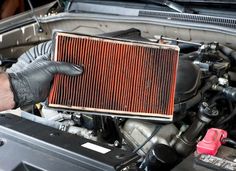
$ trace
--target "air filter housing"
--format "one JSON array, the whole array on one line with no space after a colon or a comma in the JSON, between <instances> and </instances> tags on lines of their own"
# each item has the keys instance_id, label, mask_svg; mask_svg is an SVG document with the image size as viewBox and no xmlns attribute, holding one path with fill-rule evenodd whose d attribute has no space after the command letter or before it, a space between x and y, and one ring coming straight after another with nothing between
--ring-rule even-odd
<instances>
[{"instance_id":1,"label":"air filter housing","mask_svg":"<svg viewBox=\"0 0 236 171\"><path fill-rule=\"evenodd\" d=\"M48 101L49 106L59 108L77 110L92 114L113 115L117 115L121 117L132 117L153 119L157 120L164 119L171 120L173 115L174 107L174 100L176 81L176 77L178 62L178 54L179 50L177 46L159 45L161 44L132 41L91 36L57 32L54 36L54 44L55 44L53 57L55 61L63 61L81 65L85 68L83 75L77 77L73 77L61 75L55 77Z\"/></svg>"}]
</instances>

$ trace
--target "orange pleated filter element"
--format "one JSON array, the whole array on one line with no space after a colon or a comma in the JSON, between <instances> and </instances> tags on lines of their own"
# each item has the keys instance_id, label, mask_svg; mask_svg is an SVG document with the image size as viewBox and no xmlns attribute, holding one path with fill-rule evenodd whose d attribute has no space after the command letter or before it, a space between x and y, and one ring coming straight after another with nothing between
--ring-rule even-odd
<instances>
[{"instance_id":1,"label":"orange pleated filter element","mask_svg":"<svg viewBox=\"0 0 236 171\"><path fill-rule=\"evenodd\" d=\"M164 45L153 43L139 42L98 37L68 33L63 33L57 32L54 37L54 52L53 56L55 61L63 61L84 66L84 72L81 76L73 77L61 75L56 75L48 100L49 106L58 108L82 111L94 114L114 115L122 117L134 117L156 119L154 120L165 119L169 120L173 119L175 89L176 85L176 80L179 52L179 48L176 46Z\"/></svg>"}]
</instances>

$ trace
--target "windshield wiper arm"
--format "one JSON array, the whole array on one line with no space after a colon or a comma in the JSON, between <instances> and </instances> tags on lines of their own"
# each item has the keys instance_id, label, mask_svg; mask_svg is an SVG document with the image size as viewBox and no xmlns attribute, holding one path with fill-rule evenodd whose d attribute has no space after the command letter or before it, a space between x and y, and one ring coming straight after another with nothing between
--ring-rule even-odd
<instances>
[{"instance_id":1,"label":"windshield wiper arm","mask_svg":"<svg viewBox=\"0 0 236 171\"><path fill-rule=\"evenodd\" d=\"M186 11L184 6L182 6L174 2L168 1L170 0L165 0L163 4L174 10L178 12L183 13Z\"/></svg>"},{"instance_id":2,"label":"windshield wiper arm","mask_svg":"<svg viewBox=\"0 0 236 171\"><path fill-rule=\"evenodd\" d=\"M188 8L188 9L181 5L177 3L173 2L169 0L145 0L150 2L151 2L151 3L163 5L168 7L178 12L183 13L195 13L197 12L193 10Z\"/></svg>"}]
</instances>

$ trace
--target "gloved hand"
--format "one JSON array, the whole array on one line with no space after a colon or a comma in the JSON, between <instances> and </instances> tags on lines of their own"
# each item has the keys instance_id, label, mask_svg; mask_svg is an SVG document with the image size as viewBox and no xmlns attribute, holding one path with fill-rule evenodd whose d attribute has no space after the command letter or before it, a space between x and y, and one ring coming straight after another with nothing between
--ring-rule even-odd
<instances>
[{"instance_id":1,"label":"gloved hand","mask_svg":"<svg viewBox=\"0 0 236 171\"><path fill-rule=\"evenodd\" d=\"M64 74L72 76L76 76L82 74L83 70L84 69L80 66L75 65L61 62L50 61L44 60L37 60L30 64L29 64L27 68L19 72L15 73L9 73L9 79L11 84L11 88L14 94L15 108L18 107L36 103L44 101L47 97L49 93L50 89L51 81L52 81L55 74Z\"/></svg>"},{"instance_id":2,"label":"gloved hand","mask_svg":"<svg viewBox=\"0 0 236 171\"><path fill-rule=\"evenodd\" d=\"M8 73L14 73L19 72L21 71L31 63L35 61L36 60L41 59L50 60L52 44L52 41L48 41L39 44L31 48L20 56L17 60L17 63L13 64L13 65L5 71Z\"/></svg>"}]
</instances>

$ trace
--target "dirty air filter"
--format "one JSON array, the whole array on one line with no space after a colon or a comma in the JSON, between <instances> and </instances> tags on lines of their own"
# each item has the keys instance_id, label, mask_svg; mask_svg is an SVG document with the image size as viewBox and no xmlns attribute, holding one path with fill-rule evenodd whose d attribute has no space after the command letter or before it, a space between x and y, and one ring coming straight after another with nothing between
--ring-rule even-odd
<instances>
[{"instance_id":1,"label":"dirty air filter","mask_svg":"<svg viewBox=\"0 0 236 171\"><path fill-rule=\"evenodd\" d=\"M63 61L83 65L84 69L83 75L76 77L72 77L61 75L55 77L48 101L50 107L62 108L67 109L77 110L85 112L91 112L91 114L114 115L129 117L145 118L159 120L171 120L173 115L174 107L174 98L176 82L176 75L178 63L178 55L179 49L175 46L162 45L153 43L147 43L108 38L57 32L54 36L54 42L55 44L53 57L55 61Z\"/></svg>"}]
</instances>

